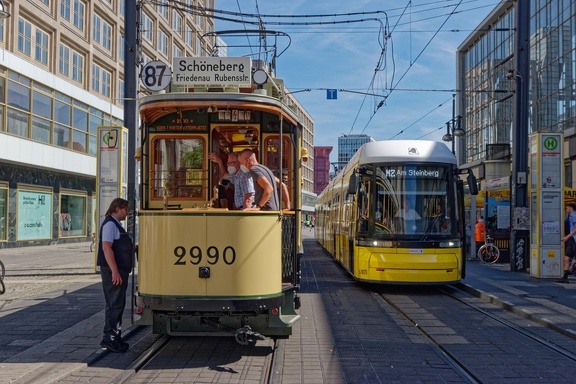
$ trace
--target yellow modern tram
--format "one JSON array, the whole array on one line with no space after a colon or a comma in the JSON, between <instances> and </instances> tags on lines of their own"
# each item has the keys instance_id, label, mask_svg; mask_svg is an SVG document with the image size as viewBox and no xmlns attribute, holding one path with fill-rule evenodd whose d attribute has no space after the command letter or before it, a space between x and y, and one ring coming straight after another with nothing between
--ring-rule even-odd
<instances>
[{"instance_id":1,"label":"yellow modern tram","mask_svg":"<svg viewBox=\"0 0 576 384\"><path fill-rule=\"evenodd\" d=\"M292 331L292 325L298 321L300 262L302 252L300 223L301 219L301 127L295 114L276 97L253 93L248 89L241 92L192 92L160 93L143 97L138 101L141 121L141 157L138 220L138 276L135 303L138 316L135 324L152 325L155 333L175 335L233 335L244 345L264 336L277 338L288 337ZM229 154L249 148L255 152L260 163L281 175L288 175L288 187L292 210L274 211L242 211L216 207L215 202L220 178L218 165L209 160L208 156L212 151L225 160Z\"/></svg>"},{"instance_id":2,"label":"yellow modern tram","mask_svg":"<svg viewBox=\"0 0 576 384\"><path fill-rule=\"evenodd\" d=\"M369 142L363 145L346 166L329 184L318 198L316 208L315 236L318 242L358 281L374 283L415 284L440 284L455 283L465 277L465 259L464 185L454 156L445 144L432 141L398 141ZM468 182L471 194L478 194L476 181L472 173L465 169L468 174Z\"/></svg>"}]
</instances>

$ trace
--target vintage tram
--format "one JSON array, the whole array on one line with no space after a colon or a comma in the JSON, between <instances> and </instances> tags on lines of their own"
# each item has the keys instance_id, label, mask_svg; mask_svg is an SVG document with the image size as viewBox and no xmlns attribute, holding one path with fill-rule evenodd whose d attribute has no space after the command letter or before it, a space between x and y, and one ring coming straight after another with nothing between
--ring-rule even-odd
<instances>
[{"instance_id":1,"label":"vintage tram","mask_svg":"<svg viewBox=\"0 0 576 384\"><path fill-rule=\"evenodd\" d=\"M137 287L135 297L137 315L136 324L153 326L154 333L176 335L234 335L242 345L263 337L284 338L291 334L293 324L298 321L300 260L302 254L301 233L301 126L295 113L278 97L268 96L265 91L249 89L231 90L221 89L191 89L184 92L160 92L139 98L141 132L140 185L138 215ZM218 166L207 158L211 152L225 159L231 153L237 153L246 148L256 152L259 162L279 175L288 175L288 188L292 209L275 211L246 211L215 207L215 202L220 176Z\"/></svg>"}]
</instances>

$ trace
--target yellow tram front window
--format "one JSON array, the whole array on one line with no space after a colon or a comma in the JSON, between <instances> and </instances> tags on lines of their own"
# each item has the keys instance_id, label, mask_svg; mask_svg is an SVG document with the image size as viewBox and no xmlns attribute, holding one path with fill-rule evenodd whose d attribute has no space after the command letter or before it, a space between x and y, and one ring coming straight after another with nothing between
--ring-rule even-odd
<instances>
[{"instance_id":1,"label":"yellow tram front window","mask_svg":"<svg viewBox=\"0 0 576 384\"><path fill-rule=\"evenodd\" d=\"M164 137L155 137L153 141L153 168L150 173L153 192L153 198L169 197L174 198L186 198L196 200L206 200L206 186L207 180L204 161L206 154L205 140L201 137L186 138Z\"/></svg>"}]
</instances>

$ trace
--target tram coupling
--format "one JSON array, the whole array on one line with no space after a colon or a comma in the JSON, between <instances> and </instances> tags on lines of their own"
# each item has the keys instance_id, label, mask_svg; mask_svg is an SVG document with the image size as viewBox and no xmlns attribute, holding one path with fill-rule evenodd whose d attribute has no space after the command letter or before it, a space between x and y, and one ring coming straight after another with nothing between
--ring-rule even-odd
<instances>
[{"instance_id":1,"label":"tram coupling","mask_svg":"<svg viewBox=\"0 0 576 384\"><path fill-rule=\"evenodd\" d=\"M246 345L255 344L257 340L263 340L266 338L257 332L253 331L248 324L237 330L235 334L235 339L238 343L242 345Z\"/></svg>"}]
</instances>

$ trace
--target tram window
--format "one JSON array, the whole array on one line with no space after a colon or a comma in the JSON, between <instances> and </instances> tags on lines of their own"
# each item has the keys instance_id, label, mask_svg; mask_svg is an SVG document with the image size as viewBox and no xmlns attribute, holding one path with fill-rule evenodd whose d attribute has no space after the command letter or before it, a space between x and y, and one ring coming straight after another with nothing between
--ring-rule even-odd
<instances>
[{"instance_id":1,"label":"tram window","mask_svg":"<svg viewBox=\"0 0 576 384\"><path fill-rule=\"evenodd\" d=\"M264 164L272 170L277 170L281 167L284 171L285 170L289 169L289 164L291 164L291 160L292 146L289 138L285 137L283 138L282 147L282 162L280 166L280 143L279 136L273 135L266 138L264 142L265 158Z\"/></svg>"},{"instance_id":2,"label":"tram window","mask_svg":"<svg viewBox=\"0 0 576 384\"><path fill-rule=\"evenodd\" d=\"M203 138L157 138L153 141L154 151L154 167L151 177L151 183L154 187L154 198L162 198L165 194L169 197L176 197L200 199L205 199L206 194L205 182L206 184L204 161L205 155L205 142Z\"/></svg>"}]
</instances>

